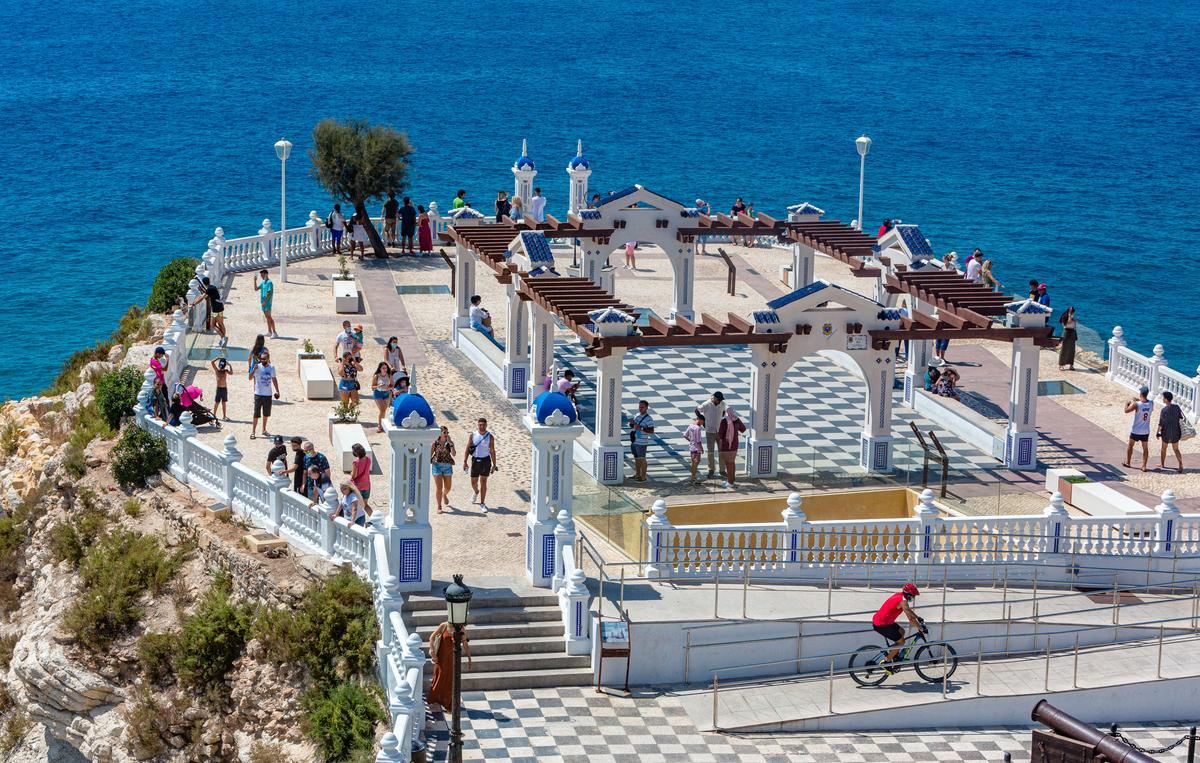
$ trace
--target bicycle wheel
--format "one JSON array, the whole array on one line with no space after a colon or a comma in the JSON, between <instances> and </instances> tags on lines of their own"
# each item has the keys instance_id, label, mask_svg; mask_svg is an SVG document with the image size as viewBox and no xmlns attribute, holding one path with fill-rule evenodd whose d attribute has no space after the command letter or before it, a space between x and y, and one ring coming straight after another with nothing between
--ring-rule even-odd
<instances>
[{"instance_id":1,"label":"bicycle wheel","mask_svg":"<svg viewBox=\"0 0 1200 763\"><path fill-rule=\"evenodd\" d=\"M913 659L913 666L920 677L928 682L941 682L950 678L956 670L958 663L956 651L951 645L944 643L924 644L916 650Z\"/></svg>"},{"instance_id":2,"label":"bicycle wheel","mask_svg":"<svg viewBox=\"0 0 1200 763\"><path fill-rule=\"evenodd\" d=\"M858 684L865 687L878 686L887 679L888 673L878 664L886 657L887 651L876 646L865 646L860 648L850 657L848 665L850 677Z\"/></svg>"}]
</instances>

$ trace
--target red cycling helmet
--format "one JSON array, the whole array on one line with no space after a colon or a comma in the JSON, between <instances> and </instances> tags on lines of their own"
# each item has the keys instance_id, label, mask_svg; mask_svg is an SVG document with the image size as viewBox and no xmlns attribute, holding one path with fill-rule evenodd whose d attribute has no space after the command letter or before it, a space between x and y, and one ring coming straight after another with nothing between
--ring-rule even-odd
<instances>
[{"instance_id":1,"label":"red cycling helmet","mask_svg":"<svg viewBox=\"0 0 1200 763\"><path fill-rule=\"evenodd\" d=\"M920 592L916 585L912 583L906 583L902 589L902 593L908 596L919 596Z\"/></svg>"}]
</instances>

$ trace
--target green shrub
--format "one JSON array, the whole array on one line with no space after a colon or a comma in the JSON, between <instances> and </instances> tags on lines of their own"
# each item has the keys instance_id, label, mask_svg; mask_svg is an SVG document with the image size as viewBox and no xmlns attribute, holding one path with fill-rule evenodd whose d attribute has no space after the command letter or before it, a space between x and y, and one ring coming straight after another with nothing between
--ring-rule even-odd
<instances>
[{"instance_id":1,"label":"green shrub","mask_svg":"<svg viewBox=\"0 0 1200 763\"><path fill-rule=\"evenodd\" d=\"M142 508L141 503L137 498L130 497L122 504L122 509L125 514L130 517L135 518L139 516Z\"/></svg>"},{"instance_id":2,"label":"green shrub","mask_svg":"<svg viewBox=\"0 0 1200 763\"><path fill-rule=\"evenodd\" d=\"M152 685L164 682L170 678L174 672L172 661L177 651L179 644L179 634L174 632L168 633L146 633L139 640L137 646L137 658L143 676L148 683Z\"/></svg>"},{"instance_id":3,"label":"green shrub","mask_svg":"<svg viewBox=\"0 0 1200 763\"><path fill-rule=\"evenodd\" d=\"M172 260L161 268L155 279L146 308L153 313L162 313L174 309L181 299L186 296L189 282L195 277L195 270L200 261L195 258L185 257Z\"/></svg>"},{"instance_id":4,"label":"green shrub","mask_svg":"<svg viewBox=\"0 0 1200 763\"><path fill-rule=\"evenodd\" d=\"M75 389L80 383L80 372L88 363L98 360L106 360L111 349L118 344L124 345L145 339L150 335L150 324L144 311L139 307L133 304L120 320L117 327L107 340L98 343L93 347L75 352L65 361L58 375L44 393L51 396L61 394Z\"/></svg>"},{"instance_id":5,"label":"green shrub","mask_svg":"<svg viewBox=\"0 0 1200 763\"><path fill-rule=\"evenodd\" d=\"M195 611L183 622L174 663L182 684L204 690L220 689L226 674L240 656L251 631L252 613L250 607L231 602L228 581L217 580L198 604Z\"/></svg>"},{"instance_id":6,"label":"green shrub","mask_svg":"<svg viewBox=\"0 0 1200 763\"><path fill-rule=\"evenodd\" d=\"M55 526L51 532L50 548L55 559L61 561L68 561L74 569L78 569L86 553L102 536L108 524L109 516L92 491L84 489L77 496L75 509L66 520Z\"/></svg>"},{"instance_id":7,"label":"green shrub","mask_svg":"<svg viewBox=\"0 0 1200 763\"><path fill-rule=\"evenodd\" d=\"M16 421L8 420L0 430L0 453L5 457L10 457L15 454L19 446L21 430Z\"/></svg>"},{"instance_id":8,"label":"green shrub","mask_svg":"<svg viewBox=\"0 0 1200 763\"><path fill-rule=\"evenodd\" d=\"M118 443L112 451L111 471L114 477L123 488L130 489L137 487L144 487L148 478L166 468L169 462L169 454L166 442L163 438L152 435L135 425L125 427Z\"/></svg>"},{"instance_id":9,"label":"green shrub","mask_svg":"<svg viewBox=\"0 0 1200 763\"><path fill-rule=\"evenodd\" d=\"M276 609L265 612L259 620L256 634L263 643L267 659L277 663L299 663L305 666L311 679L318 684L330 684L341 680L371 676L375 663L374 646L379 633L374 611L370 586L350 571L342 571L332 577L314 582L306 591L299 605L292 609Z\"/></svg>"},{"instance_id":10,"label":"green shrub","mask_svg":"<svg viewBox=\"0 0 1200 763\"><path fill-rule=\"evenodd\" d=\"M161 593L182 564L182 553L167 555L156 538L118 528L87 549L79 568L83 589L64 615L63 627L87 648L99 650L121 637L140 621L143 611L140 600L145 592Z\"/></svg>"},{"instance_id":11,"label":"green shrub","mask_svg":"<svg viewBox=\"0 0 1200 763\"><path fill-rule=\"evenodd\" d=\"M178 730L183 727L185 744L194 744L199 737L203 720L187 721L182 717L192 702L185 698L175 701L142 689L136 693L126 705L125 715L128 729L126 737L129 750L137 760L159 759L168 751L173 729Z\"/></svg>"},{"instance_id":12,"label":"green shrub","mask_svg":"<svg viewBox=\"0 0 1200 763\"><path fill-rule=\"evenodd\" d=\"M0 737L0 752L7 756L15 750L34 725L24 710L19 709L10 713L4 726L3 733Z\"/></svg>"},{"instance_id":13,"label":"green shrub","mask_svg":"<svg viewBox=\"0 0 1200 763\"><path fill-rule=\"evenodd\" d=\"M95 394L95 403L99 412L112 430L116 430L125 416L131 414L144 380L143 374L133 367L125 367L103 374L96 383Z\"/></svg>"},{"instance_id":14,"label":"green shrub","mask_svg":"<svg viewBox=\"0 0 1200 763\"><path fill-rule=\"evenodd\" d=\"M318 687L309 690L302 699L304 714L303 728L306 734L314 740L326 761L347 761L362 751L373 748L376 726L387 718L377 689L371 689L356 681L344 681L326 689Z\"/></svg>"},{"instance_id":15,"label":"green shrub","mask_svg":"<svg viewBox=\"0 0 1200 763\"><path fill-rule=\"evenodd\" d=\"M14 634L10 634L0 638L0 671L7 671L10 665L15 645L18 639L18 635Z\"/></svg>"}]
</instances>

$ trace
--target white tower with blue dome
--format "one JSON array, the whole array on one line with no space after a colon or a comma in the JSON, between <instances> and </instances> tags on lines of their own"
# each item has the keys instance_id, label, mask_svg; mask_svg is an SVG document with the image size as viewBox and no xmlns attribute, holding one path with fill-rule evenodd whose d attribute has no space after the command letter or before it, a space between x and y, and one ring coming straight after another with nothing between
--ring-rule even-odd
<instances>
[{"instance_id":1,"label":"white tower with blue dome","mask_svg":"<svg viewBox=\"0 0 1200 763\"><path fill-rule=\"evenodd\" d=\"M431 407L423 396L413 390L396 398L385 426L391 451L391 512L384 522L384 532L388 533L392 567L396 572L400 591L430 591L432 583L432 530L429 519L429 501L431 476L430 449L439 432Z\"/></svg>"},{"instance_id":2,"label":"white tower with blue dome","mask_svg":"<svg viewBox=\"0 0 1200 763\"><path fill-rule=\"evenodd\" d=\"M514 190L514 196L521 199L523 209L528 213L530 202L533 196L533 183L537 172L535 164L528 155L527 148L527 141L523 138L521 155L514 163L512 169L515 183Z\"/></svg>"},{"instance_id":3,"label":"white tower with blue dome","mask_svg":"<svg viewBox=\"0 0 1200 763\"><path fill-rule=\"evenodd\" d=\"M557 568L555 532L560 512L565 512L568 522L572 512L573 449L575 441L583 432L574 404L563 393L548 391L540 394L534 401L526 418L532 441L532 462L530 507L527 516L527 577L535 586L552 587Z\"/></svg>"},{"instance_id":4,"label":"white tower with blue dome","mask_svg":"<svg viewBox=\"0 0 1200 763\"><path fill-rule=\"evenodd\" d=\"M588 180L591 173L589 160L582 154L582 141L580 138L577 143L577 152L567 165L566 171L570 179L569 206L569 214L576 214L587 206Z\"/></svg>"}]
</instances>

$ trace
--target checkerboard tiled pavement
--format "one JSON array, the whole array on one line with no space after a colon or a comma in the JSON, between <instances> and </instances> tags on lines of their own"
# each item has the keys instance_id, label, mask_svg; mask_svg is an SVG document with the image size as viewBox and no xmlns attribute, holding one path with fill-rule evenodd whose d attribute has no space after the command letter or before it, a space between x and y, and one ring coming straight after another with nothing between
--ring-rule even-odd
<instances>
[{"instance_id":1,"label":"checkerboard tiled pavement","mask_svg":"<svg viewBox=\"0 0 1200 763\"><path fill-rule=\"evenodd\" d=\"M648 695L631 698L599 694L589 687L465 693L464 698L464 760L500 760L517 762L608 763L664 763L670 761L701 763L707 761L831 763L929 761L1002 761L1005 752L1011 752L1014 761L1029 761L1030 730L1026 728L1011 728L879 733L759 734L721 734L698 731L677 698L670 695ZM1185 731L1179 726L1129 726L1122 731L1144 746L1164 746L1178 739ZM430 736L434 746L432 760L445 761L448 741L447 718L437 721ZM1185 761L1186 745L1158 758L1165 761Z\"/></svg>"},{"instance_id":2,"label":"checkerboard tiled pavement","mask_svg":"<svg viewBox=\"0 0 1200 763\"><path fill-rule=\"evenodd\" d=\"M749 414L750 350L745 347L717 347L630 349L624 359L624 397L627 417L635 411L634 400L647 399L657 430L649 455L649 475L656 477L686 473L688 461L687 446L682 436L695 408L715 390L723 390L727 402L745 418ZM865 392L863 382L848 371L825 359L806 359L797 363L781 383L777 415L778 467L781 475L800 477L813 473L838 474L862 472L858 464ZM896 389L893 404L893 461L898 470L921 469L922 453L907 424L914 420L922 431L935 430L956 469L966 473L998 469L998 462L901 405L901 392ZM581 419L590 429L594 422L596 366L579 345L567 342L555 348L558 368L571 368L582 381L579 397Z\"/></svg>"}]
</instances>

